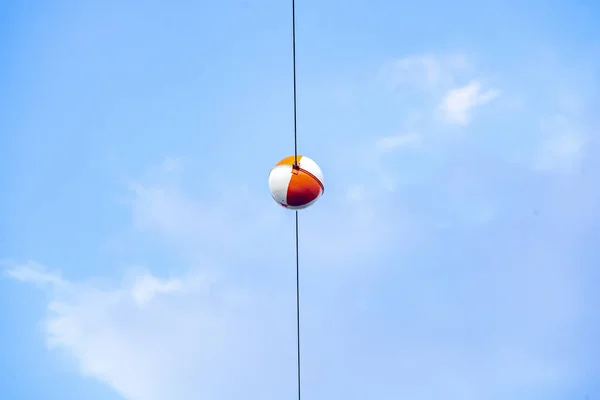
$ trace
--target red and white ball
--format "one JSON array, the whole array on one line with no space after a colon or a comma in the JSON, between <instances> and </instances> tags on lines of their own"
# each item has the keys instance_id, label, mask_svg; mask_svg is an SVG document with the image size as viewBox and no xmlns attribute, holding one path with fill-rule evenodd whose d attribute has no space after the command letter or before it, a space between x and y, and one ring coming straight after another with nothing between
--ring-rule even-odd
<instances>
[{"instance_id":1,"label":"red and white ball","mask_svg":"<svg viewBox=\"0 0 600 400\"><path fill-rule=\"evenodd\" d=\"M269 177L269 189L274 200L283 207L294 210L304 209L315 203L320 198L324 191L323 176L321 169L313 160L308 157L297 155L298 165L294 166L295 156L290 156L280 160L271 171Z\"/></svg>"}]
</instances>

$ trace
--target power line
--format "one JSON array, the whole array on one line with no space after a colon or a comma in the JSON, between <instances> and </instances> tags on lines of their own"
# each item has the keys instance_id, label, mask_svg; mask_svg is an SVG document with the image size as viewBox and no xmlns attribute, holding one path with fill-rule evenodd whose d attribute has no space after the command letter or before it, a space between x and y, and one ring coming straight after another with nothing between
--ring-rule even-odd
<instances>
[{"instance_id":1,"label":"power line","mask_svg":"<svg viewBox=\"0 0 600 400\"><path fill-rule=\"evenodd\" d=\"M297 101L296 66L296 45L295 12L295 0L292 0L292 35L293 57L293 109L294 131L294 146L295 164L298 165L297 139Z\"/></svg>"},{"instance_id":2,"label":"power line","mask_svg":"<svg viewBox=\"0 0 600 400\"><path fill-rule=\"evenodd\" d=\"M299 219L298 210L295 213L295 241L296 263L296 311L297 333L297 384L298 400L301 400L301 387L300 334L300 297L299 274ZM292 58L293 64L293 110L294 132L294 167L298 169L297 132L297 90L296 67L296 39L295 16L295 0L292 0L292 40L293 54Z\"/></svg>"},{"instance_id":3,"label":"power line","mask_svg":"<svg viewBox=\"0 0 600 400\"><path fill-rule=\"evenodd\" d=\"M300 299L299 276L299 222L298 211L296 211L296 226L295 230L296 246L296 305L297 327L297 364L298 396L298 400L302 399L301 398L301 374L300 351Z\"/></svg>"}]
</instances>

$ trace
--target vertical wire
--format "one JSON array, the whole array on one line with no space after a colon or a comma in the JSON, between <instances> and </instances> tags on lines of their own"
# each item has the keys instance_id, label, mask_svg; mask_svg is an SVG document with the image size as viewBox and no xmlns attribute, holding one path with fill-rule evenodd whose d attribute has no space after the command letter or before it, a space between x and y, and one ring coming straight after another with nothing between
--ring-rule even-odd
<instances>
[{"instance_id":1,"label":"vertical wire","mask_svg":"<svg viewBox=\"0 0 600 400\"><path fill-rule=\"evenodd\" d=\"M302 399L301 398L301 375L300 352L300 298L299 275L299 220L298 211L296 211L296 227L295 229L296 233L295 238L296 236L296 305L297 327L297 364L298 394L298 400Z\"/></svg>"},{"instance_id":2,"label":"vertical wire","mask_svg":"<svg viewBox=\"0 0 600 400\"><path fill-rule=\"evenodd\" d=\"M296 263L296 312L297 334L297 384L298 400L301 400L301 382L300 339L300 297L299 274L299 219L298 210L295 213L295 241ZM292 36L293 58L293 110L294 132L294 166L298 168L297 134L297 90L296 67L296 39L295 16L295 0L292 0Z\"/></svg>"},{"instance_id":3,"label":"vertical wire","mask_svg":"<svg viewBox=\"0 0 600 400\"><path fill-rule=\"evenodd\" d=\"M294 147L295 165L298 165L297 138L297 103L296 64L296 40L295 17L295 0L292 0L292 36L293 58L293 109L294 131Z\"/></svg>"}]
</instances>

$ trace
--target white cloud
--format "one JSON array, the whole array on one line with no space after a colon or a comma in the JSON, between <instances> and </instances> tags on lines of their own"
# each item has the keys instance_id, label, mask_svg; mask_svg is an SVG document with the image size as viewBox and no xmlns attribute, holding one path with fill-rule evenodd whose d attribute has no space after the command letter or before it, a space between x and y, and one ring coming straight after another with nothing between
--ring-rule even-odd
<instances>
[{"instance_id":1,"label":"white cloud","mask_svg":"<svg viewBox=\"0 0 600 400\"><path fill-rule=\"evenodd\" d=\"M431 54L409 56L386 63L382 67L380 73L386 85L393 90L399 87L412 87L417 89L419 94L424 96L421 107L428 114L434 111L440 119L449 124L467 125L472 118L472 113L475 108L482 106L491 102L501 94L500 90L493 88L485 89L477 78L478 74L468 57L462 54L458 54L447 56L439 56ZM417 99L413 96L410 100L412 108ZM402 90L403 95L407 100L406 91Z\"/></svg>"},{"instance_id":2,"label":"white cloud","mask_svg":"<svg viewBox=\"0 0 600 400\"><path fill-rule=\"evenodd\" d=\"M221 285L198 285L194 275L177 279L161 279L147 272L130 283L124 283L112 289L102 289L83 283L69 282L54 274L46 273L43 280L58 291L48 305L49 313L43 325L49 348L64 350L74 356L82 373L96 378L113 388L125 398L133 400L198 399L233 399L243 397L245 389L257 393L264 392L267 397L282 397L281 386L270 382L276 370L286 370L286 365L293 366L293 357L286 359L282 323L273 324L279 302L257 304L235 288ZM9 275L31 283L39 283L39 273L28 265L17 265L8 270Z\"/></svg>"},{"instance_id":3,"label":"white cloud","mask_svg":"<svg viewBox=\"0 0 600 400\"><path fill-rule=\"evenodd\" d=\"M404 147L408 147L419 143L421 139L419 135L415 133L399 135L385 137L380 139L376 143L376 147L377 151L382 152L388 152Z\"/></svg>"},{"instance_id":4,"label":"white cloud","mask_svg":"<svg viewBox=\"0 0 600 400\"><path fill-rule=\"evenodd\" d=\"M470 122L472 110L478 107L491 102L500 95L500 91L496 89L490 89L483 91L480 83L476 81L471 81L470 83L462 87L450 90L446 95L439 106L439 110L442 120L449 123L462 125L466 125Z\"/></svg>"},{"instance_id":5,"label":"white cloud","mask_svg":"<svg viewBox=\"0 0 600 400\"><path fill-rule=\"evenodd\" d=\"M149 302L158 294L167 294L180 292L182 290L183 284L181 280L177 279L168 280L164 282L151 275L145 275L136 279L136 281L132 289L132 296L139 305L143 305Z\"/></svg>"},{"instance_id":6,"label":"white cloud","mask_svg":"<svg viewBox=\"0 0 600 400\"><path fill-rule=\"evenodd\" d=\"M38 286L47 286L47 285L59 287L65 286L67 283L58 274L49 272L39 263L32 261L28 261L28 262L14 267L6 271L6 274L10 277L17 280L34 284Z\"/></svg>"}]
</instances>

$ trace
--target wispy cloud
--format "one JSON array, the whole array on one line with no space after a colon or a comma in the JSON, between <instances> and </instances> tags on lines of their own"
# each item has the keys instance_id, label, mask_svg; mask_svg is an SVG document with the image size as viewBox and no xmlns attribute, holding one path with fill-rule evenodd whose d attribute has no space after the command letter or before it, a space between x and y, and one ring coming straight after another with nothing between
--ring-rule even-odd
<instances>
[{"instance_id":1,"label":"wispy cloud","mask_svg":"<svg viewBox=\"0 0 600 400\"><path fill-rule=\"evenodd\" d=\"M248 301L240 289L230 286L200 285L194 275L175 279L163 279L145 272L130 283L124 283L111 289L93 287L88 284L62 280L57 275L45 274L44 280L59 287L58 295L48 305L49 313L43 325L49 347L67 351L77 359L82 373L96 378L112 387L126 399L151 400L205 398L235 399L243 396L248 387L261 387L268 397L282 395L281 384L271 383L271 376L279 370L285 370L290 359L282 334L286 331L275 324L280 302L269 304L259 299L259 304ZM39 283L39 273L28 265L17 265L8 270L9 274L26 282ZM239 384L231 386L231 378Z\"/></svg>"},{"instance_id":2,"label":"wispy cloud","mask_svg":"<svg viewBox=\"0 0 600 400\"><path fill-rule=\"evenodd\" d=\"M137 304L141 306L148 303L156 296L162 294L168 294L181 293L184 289L184 282L179 279L169 279L163 281L151 275L144 275L136 278L135 282L131 290L132 295Z\"/></svg>"},{"instance_id":3,"label":"wispy cloud","mask_svg":"<svg viewBox=\"0 0 600 400\"><path fill-rule=\"evenodd\" d=\"M33 261L29 261L26 263L17 265L6 270L6 275L12 278L20 281L34 284L40 286L63 287L67 285L67 282L62 279L59 274L47 271L43 265ZM10 266L10 263L4 263L4 266Z\"/></svg>"},{"instance_id":4,"label":"wispy cloud","mask_svg":"<svg viewBox=\"0 0 600 400\"><path fill-rule=\"evenodd\" d=\"M491 89L483 90L482 86L478 81L473 81L464 86L450 90L444 97L439 106L440 115L442 120L449 123L463 125L467 125L471 120L471 116L474 109L489 103L498 97L501 92L497 89Z\"/></svg>"},{"instance_id":5,"label":"wispy cloud","mask_svg":"<svg viewBox=\"0 0 600 400\"><path fill-rule=\"evenodd\" d=\"M446 56L424 54L404 57L387 63L382 66L380 73L383 81L388 88L393 89L411 87L420 95L425 95L425 100L418 100L422 97L411 96L411 107L417 107L421 103L420 112L427 114L437 114L438 118L449 124L467 125L471 120L475 108L488 104L500 96L501 92L498 88L484 88L478 77L480 73L465 54L457 54ZM409 96L404 89L401 93L404 98Z\"/></svg>"}]
</instances>

